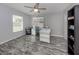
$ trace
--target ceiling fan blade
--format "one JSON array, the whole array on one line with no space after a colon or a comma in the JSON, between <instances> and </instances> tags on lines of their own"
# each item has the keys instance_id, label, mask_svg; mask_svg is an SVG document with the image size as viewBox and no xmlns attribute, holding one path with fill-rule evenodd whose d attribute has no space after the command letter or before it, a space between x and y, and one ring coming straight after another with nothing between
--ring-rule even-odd
<instances>
[{"instance_id":1,"label":"ceiling fan blade","mask_svg":"<svg viewBox=\"0 0 79 59\"><path fill-rule=\"evenodd\" d=\"M46 8L37 8L40 10L46 10Z\"/></svg>"},{"instance_id":2,"label":"ceiling fan blade","mask_svg":"<svg viewBox=\"0 0 79 59\"><path fill-rule=\"evenodd\" d=\"M39 7L39 3L36 3L34 7L34 8L38 8Z\"/></svg>"},{"instance_id":3,"label":"ceiling fan blade","mask_svg":"<svg viewBox=\"0 0 79 59\"><path fill-rule=\"evenodd\" d=\"M29 6L24 6L24 7L29 8L34 8Z\"/></svg>"}]
</instances>

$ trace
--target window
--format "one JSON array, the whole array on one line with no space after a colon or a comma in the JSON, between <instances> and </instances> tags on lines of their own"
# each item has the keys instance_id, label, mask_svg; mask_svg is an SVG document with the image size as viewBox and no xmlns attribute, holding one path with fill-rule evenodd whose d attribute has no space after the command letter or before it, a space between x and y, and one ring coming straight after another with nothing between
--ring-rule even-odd
<instances>
[{"instance_id":1,"label":"window","mask_svg":"<svg viewBox=\"0 0 79 59\"><path fill-rule=\"evenodd\" d=\"M23 17L15 15L13 15L13 32L23 31Z\"/></svg>"}]
</instances>

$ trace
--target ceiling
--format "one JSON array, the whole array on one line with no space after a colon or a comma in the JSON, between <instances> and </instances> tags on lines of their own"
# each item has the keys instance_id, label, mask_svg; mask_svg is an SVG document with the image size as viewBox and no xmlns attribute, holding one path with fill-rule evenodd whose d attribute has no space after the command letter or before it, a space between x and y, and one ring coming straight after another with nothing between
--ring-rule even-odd
<instances>
[{"instance_id":1,"label":"ceiling","mask_svg":"<svg viewBox=\"0 0 79 59\"><path fill-rule=\"evenodd\" d=\"M60 12L64 11L67 7L71 5L71 3L40 3L39 7L43 7L48 9L46 10L41 10L40 13L42 15L54 13ZM25 13L29 15L33 15L35 13L31 12L30 13L31 9L23 7L26 6L31 6L32 7L36 4L32 3L6 3L5 5L9 6L10 7Z\"/></svg>"}]
</instances>

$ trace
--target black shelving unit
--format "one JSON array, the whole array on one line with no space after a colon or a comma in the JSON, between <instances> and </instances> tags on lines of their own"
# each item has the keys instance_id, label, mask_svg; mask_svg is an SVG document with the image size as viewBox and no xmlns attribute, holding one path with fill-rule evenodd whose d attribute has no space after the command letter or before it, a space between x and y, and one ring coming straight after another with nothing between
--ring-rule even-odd
<instances>
[{"instance_id":1,"label":"black shelving unit","mask_svg":"<svg viewBox=\"0 0 79 59\"><path fill-rule=\"evenodd\" d=\"M74 46L73 48L74 42L74 19L75 21L74 16L74 8L72 8L72 9L68 11L68 54L73 55L74 53Z\"/></svg>"},{"instance_id":2,"label":"black shelving unit","mask_svg":"<svg viewBox=\"0 0 79 59\"><path fill-rule=\"evenodd\" d=\"M72 9L71 8L68 12L68 54L71 55L79 55L79 5L74 6Z\"/></svg>"}]
</instances>

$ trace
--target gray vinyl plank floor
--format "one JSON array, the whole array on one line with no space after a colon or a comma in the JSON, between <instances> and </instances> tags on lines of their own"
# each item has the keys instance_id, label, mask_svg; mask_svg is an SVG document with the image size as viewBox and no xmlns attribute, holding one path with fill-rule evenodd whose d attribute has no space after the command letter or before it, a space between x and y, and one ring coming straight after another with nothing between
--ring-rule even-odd
<instances>
[{"instance_id":1,"label":"gray vinyl plank floor","mask_svg":"<svg viewBox=\"0 0 79 59\"><path fill-rule=\"evenodd\" d=\"M37 37L32 36L28 36L24 35L24 36L18 38L7 42L1 45L0 46L0 55L67 55L67 40L66 40L63 38L57 37L53 37L53 36L50 38L51 42L49 43L39 41L39 38Z\"/></svg>"}]
</instances>

